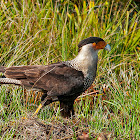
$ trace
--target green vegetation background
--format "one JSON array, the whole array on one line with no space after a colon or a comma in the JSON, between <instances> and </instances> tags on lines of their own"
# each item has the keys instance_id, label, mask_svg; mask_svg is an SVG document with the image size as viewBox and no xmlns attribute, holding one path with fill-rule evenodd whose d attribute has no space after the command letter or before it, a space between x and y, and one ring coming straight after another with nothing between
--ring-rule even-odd
<instances>
[{"instance_id":1,"label":"green vegetation background","mask_svg":"<svg viewBox=\"0 0 140 140\"><path fill-rule=\"evenodd\" d=\"M97 1L96 3L92 1L82 1L78 4L73 1L62 1L29 0L21 1L11 0L1 0L0 5L0 65L8 66L21 65L45 65L59 61L63 61L73 59L78 53L78 43L83 39L91 36L95 36L103 38L111 46L112 50L108 53L104 51L99 51L99 59L97 75L95 82L93 84L94 89L99 91L99 96L91 95L84 96L79 97L79 101L75 103L76 118L81 121L79 127L83 128L82 125L82 121L86 121L88 125L89 134L93 133L97 134L103 131L104 129L112 133L116 139L138 139L140 131L139 125L140 119L140 89L139 85L140 58L139 53L140 49L139 42L140 37L139 14L140 16L139 8L134 1L126 1L123 3L119 1ZM8 86L4 85L0 87L0 135L2 132L3 128L7 126L9 122L17 120L29 112L33 112L36 108L40 100L35 100L38 93L25 93L24 89L13 86ZM38 115L39 118L45 121L50 121L55 120L60 121L62 120L57 102L53 104L42 109ZM15 133L15 131L6 131L0 138L5 139L11 138ZM72 139L76 138L73 131ZM101 90L104 86L105 91Z\"/></svg>"}]
</instances>

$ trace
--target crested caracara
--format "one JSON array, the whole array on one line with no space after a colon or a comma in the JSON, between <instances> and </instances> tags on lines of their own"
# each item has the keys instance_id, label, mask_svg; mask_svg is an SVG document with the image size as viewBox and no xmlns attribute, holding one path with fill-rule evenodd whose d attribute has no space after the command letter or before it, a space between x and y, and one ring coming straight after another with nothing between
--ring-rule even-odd
<instances>
[{"instance_id":1,"label":"crested caracara","mask_svg":"<svg viewBox=\"0 0 140 140\"><path fill-rule=\"evenodd\" d=\"M110 45L109 45L102 39L98 37L90 37L83 40L78 44L79 50L80 50L78 54L73 60L62 62L60 62L48 65L42 65L20 66L14 66L6 68L1 66L0 68L0 72L4 73L5 77L1 78L0 79L0 84L13 84L17 85L24 86L33 90L36 90L41 91L44 93L41 99L41 103L40 105L34 114L34 115L39 111L41 107L49 104L55 101L60 101L61 115L64 117L70 116L74 114L73 106L74 102L75 99L83 92L88 88L90 87L94 80L96 76L97 65L98 59L98 52L100 49L111 50Z\"/></svg>"}]
</instances>

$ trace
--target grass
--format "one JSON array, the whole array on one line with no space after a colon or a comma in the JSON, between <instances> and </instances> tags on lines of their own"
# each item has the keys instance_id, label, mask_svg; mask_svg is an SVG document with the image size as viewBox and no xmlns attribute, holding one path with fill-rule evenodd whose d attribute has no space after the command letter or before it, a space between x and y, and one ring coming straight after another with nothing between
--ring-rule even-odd
<instances>
[{"instance_id":1,"label":"grass","mask_svg":"<svg viewBox=\"0 0 140 140\"><path fill-rule=\"evenodd\" d=\"M99 138L101 133L111 135L111 139L139 139L140 135L139 134L140 130L139 126L140 118L140 89L139 84L140 68L139 59L140 61L139 46L140 33L139 18L140 13L137 6L134 2L130 1L125 4L124 3L115 1L109 2L98 1L97 3L83 1L78 6L70 1L37 1L30 1L32 0L18 2L15 0L2 1L0 8L0 65L8 66L19 65L36 65L34 64L44 65L59 61L63 61L72 59L78 54L78 42L83 39L90 36L98 36L104 39L112 48L110 53L103 51L99 51L99 60L96 80L93 82L93 87L86 91L87 96L81 95L75 102L75 120L69 119L64 119L60 116L59 103L54 103L42 109L38 115L38 119L45 124L54 126L47 136L50 139L54 139L54 135L58 139L66 138L75 139L85 133L88 133L88 138L95 139ZM29 139L29 135L22 134L23 128L24 130L23 124L27 127L28 122L23 123L21 119L23 117L29 117L37 107L40 101L41 93L28 92L23 88L11 85L2 85L0 88L0 139ZM62 133L60 126L65 127L65 135L58 135L56 132ZM34 139L37 134L30 133L31 139ZM96 90L100 94L94 94ZM59 129L55 130L56 125ZM66 130L71 131L68 134Z\"/></svg>"}]
</instances>

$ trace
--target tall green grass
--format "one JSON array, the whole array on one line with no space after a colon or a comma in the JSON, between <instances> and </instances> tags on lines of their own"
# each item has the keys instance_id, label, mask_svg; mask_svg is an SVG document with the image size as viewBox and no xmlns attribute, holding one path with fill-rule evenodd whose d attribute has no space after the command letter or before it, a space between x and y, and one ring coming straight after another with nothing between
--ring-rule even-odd
<instances>
[{"instance_id":1,"label":"tall green grass","mask_svg":"<svg viewBox=\"0 0 140 140\"><path fill-rule=\"evenodd\" d=\"M140 66L139 62L140 58L139 49L140 51L139 44L140 34L139 17L140 13L131 0L123 6L123 3L114 1L110 2L105 2L99 1L96 3L89 1L90 2L83 1L79 6L69 1L34 1L31 0L25 1L10 0L6 1L2 0L0 4L0 65L8 66L19 65L33 65L37 64L42 65L46 65L53 62L69 60L74 58L78 53L78 44L81 40L90 36L97 36L103 38L107 43L111 45L112 50L108 53L104 51L99 51L99 59L97 75L94 85L95 89L99 90L99 93L102 94L102 88L104 84L106 87L106 92L98 97L93 95L79 99L81 100L75 103L76 118L82 122L78 125L82 127L83 121L87 121L89 128L89 133L101 133L104 129L112 133L116 139L138 139L140 130L139 128L140 116L139 112L140 100L139 74ZM27 93L26 97L23 89L13 86L4 85L0 87L0 125L1 129L10 123L10 120L17 120L22 116L26 115L30 111L32 112L38 106L34 104L34 98L33 93ZM60 121L64 120L60 116L60 112L58 107L58 103L54 103L41 110L38 116L43 120L51 121L54 120ZM15 132L11 130L11 132L7 131L2 137L4 139L12 138ZM38 93L34 93L36 97Z\"/></svg>"}]
</instances>

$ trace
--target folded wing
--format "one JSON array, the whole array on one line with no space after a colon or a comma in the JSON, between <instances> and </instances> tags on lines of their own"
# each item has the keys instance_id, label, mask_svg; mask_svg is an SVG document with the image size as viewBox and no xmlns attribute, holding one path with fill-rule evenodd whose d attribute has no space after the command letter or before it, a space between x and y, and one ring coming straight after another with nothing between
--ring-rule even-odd
<instances>
[{"instance_id":1,"label":"folded wing","mask_svg":"<svg viewBox=\"0 0 140 140\"><path fill-rule=\"evenodd\" d=\"M70 95L74 94L80 91L81 93L83 86L84 76L82 72L80 71L78 71L62 63L61 63L50 64L52 65L42 66L39 65L35 66L18 66L6 68L5 71L4 75L8 78L17 79L15 80L20 80L22 84L20 84L30 88L34 88L44 90L49 93L48 94L48 95L53 96Z\"/></svg>"}]
</instances>

